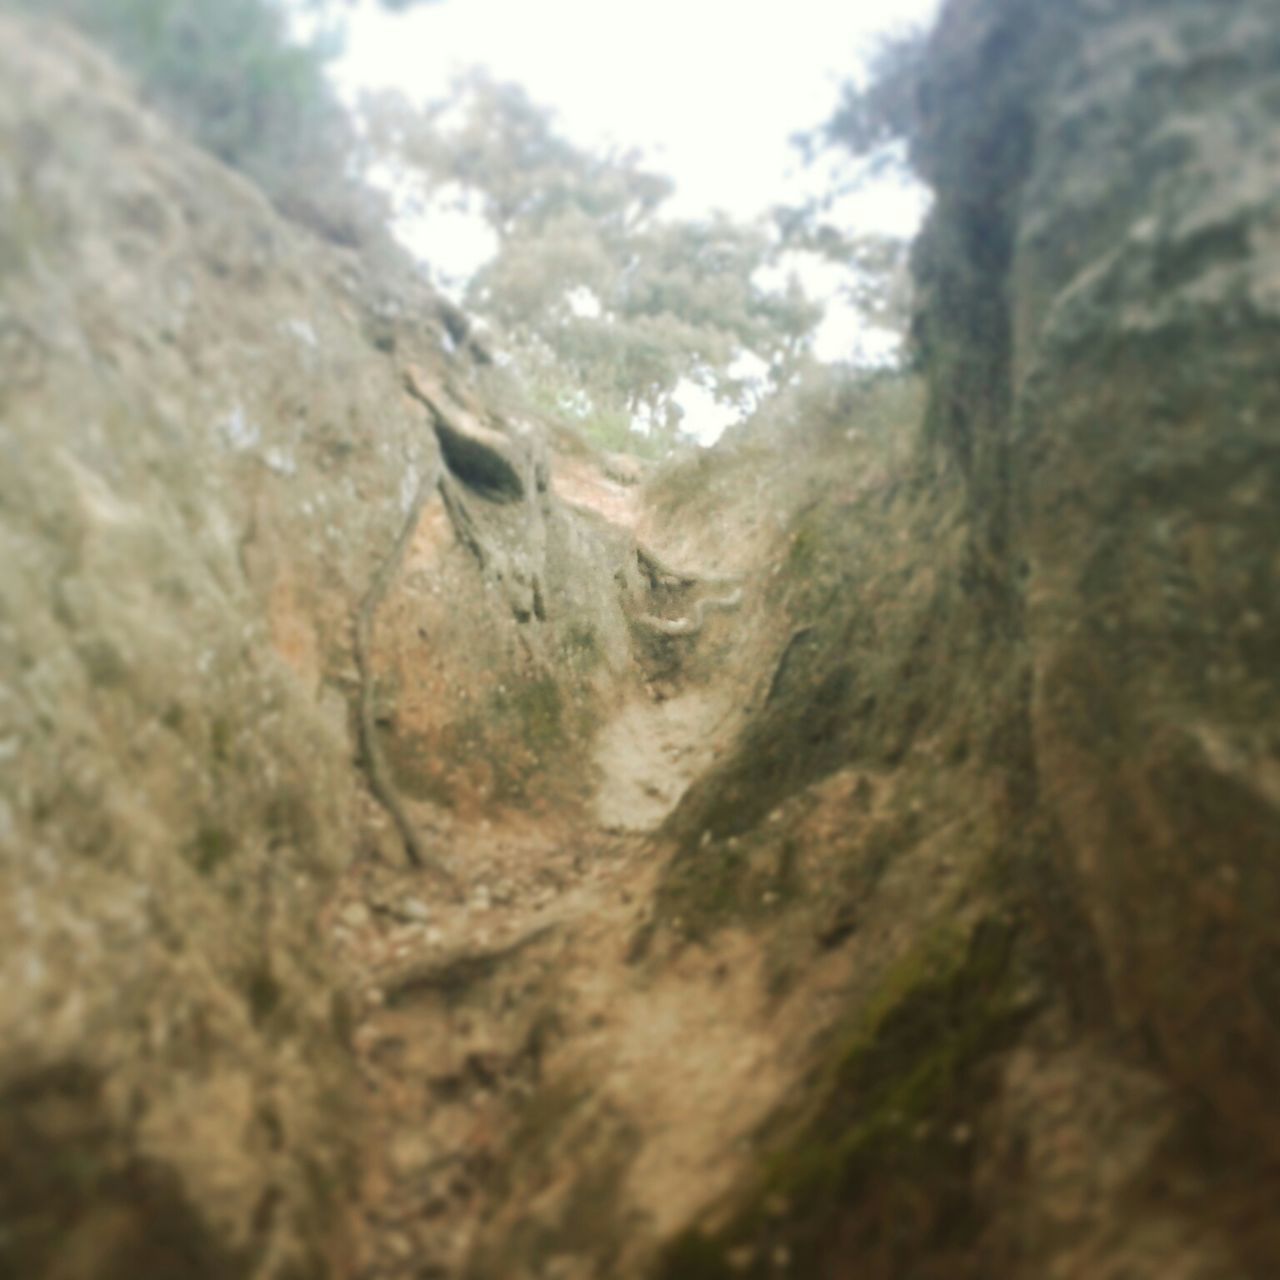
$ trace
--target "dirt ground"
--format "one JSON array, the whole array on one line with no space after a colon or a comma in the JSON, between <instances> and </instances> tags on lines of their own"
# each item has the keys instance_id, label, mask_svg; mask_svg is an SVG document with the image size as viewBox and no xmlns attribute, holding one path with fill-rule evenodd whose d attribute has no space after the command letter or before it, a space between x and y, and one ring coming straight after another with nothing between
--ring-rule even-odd
<instances>
[{"instance_id":1,"label":"dirt ground","mask_svg":"<svg viewBox=\"0 0 1280 1280\"><path fill-rule=\"evenodd\" d=\"M465 902L453 903L431 877L371 856L353 865L323 919L351 995L351 1041L367 1095L361 1149L360 1252L352 1271L366 1280L484 1275L597 1275L594 1242L572 1242L606 1225L564 1221L601 1163L628 1184L620 1199L634 1216L625 1233L636 1255L728 1188L737 1170L722 1157L776 1101L782 1081L776 1032L765 1015L760 949L746 936L727 932L714 946L690 950L657 967L637 963L659 872L652 835L695 779L723 752L738 720L731 690L713 681L655 691L637 677L596 736L590 752L595 795L579 822L532 817L450 824L435 835L435 850L462 884ZM635 496L613 482L577 474L557 479L565 497L632 531L641 510ZM562 1256L548 1255L516 1218L541 1218L546 1233L570 1242ZM514 1178L533 1184L519 1200L508 1196ZM388 821L371 803L367 821L376 828Z\"/></svg>"}]
</instances>

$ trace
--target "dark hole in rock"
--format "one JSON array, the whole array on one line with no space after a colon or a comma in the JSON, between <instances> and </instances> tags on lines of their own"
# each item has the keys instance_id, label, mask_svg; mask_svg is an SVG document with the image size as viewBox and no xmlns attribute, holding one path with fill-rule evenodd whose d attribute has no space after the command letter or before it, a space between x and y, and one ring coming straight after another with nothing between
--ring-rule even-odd
<instances>
[{"instance_id":1,"label":"dark hole in rock","mask_svg":"<svg viewBox=\"0 0 1280 1280\"><path fill-rule=\"evenodd\" d=\"M472 437L458 431L443 421L436 420L435 427L446 465L456 478L480 496L496 502L517 502L524 497L524 484L519 474L509 461L497 450Z\"/></svg>"}]
</instances>

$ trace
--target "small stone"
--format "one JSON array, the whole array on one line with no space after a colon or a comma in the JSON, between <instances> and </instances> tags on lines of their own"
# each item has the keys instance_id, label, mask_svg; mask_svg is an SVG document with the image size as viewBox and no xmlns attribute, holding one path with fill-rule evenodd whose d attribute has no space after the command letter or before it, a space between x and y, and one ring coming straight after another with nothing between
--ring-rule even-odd
<instances>
[{"instance_id":1,"label":"small stone","mask_svg":"<svg viewBox=\"0 0 1280 1280\"><path fill-rule=\"evenodd\" d=\"M396 1232L388 1235L385 1239L386 1247L391 1254L400 1259L406 1259L413 1255L414 1249L413 1241L405 1234Z\"/></svg>"},{"instance_id":2,"label":"small stone","mask_svg":"<svg viewBox=\"0 0 1280 1280\"><path fill-rule=\"evenodd\" d=\"M392 1173L399 1178L407 1178L430 1166L433 1160L439 1153L429 1134L409 1128L396 1133L391 1139L388 1155Z\"/></svg>"},{"instance_id":3,"label":"small stone","mask_svg":"<svg viewBox=\"0 0 1280 1280\"><path fill-rule=\"evenodd\" d=\"M342 923L351 928L361 928L367 926L371 918L370 911L364 903L354 901L345 905L342 909L339 917Z\"/></svg>"},{"instance_id":4,"label":"small stone","mask_svg":"<svg viewBox=\"0 0 1280 1280\"><path fill-rule=\"evenodd\" d=\"M473 890L470 904L473 909L479 911L487 911L491 908L492 902L491 893L487 886L481 885Z\"/></svg>"},{"instance_id":5,"label":"small stone","mask_svg":"<svg viewBox=\"0 0 1280 1280\"><path fill-rule=\"evenodd\" d=\"M774 1248L772 1255L772 1260L775 1267L781 1268L785 1268L789 1266L791 1259L790 1249L785 1245L779 1245Z\"/></svg>"},{"instance_id":6,"label":"small stone","mask_svg":"<svg viewBox=\"0 0 1280 1280\"><path fill-rule=\"evenodd\" d=\"M420 922L427 922L431 917L430 908L422 899L414 897L406 897L401 904L401 913L410 920Z\"/></svg>"}]
</instances>

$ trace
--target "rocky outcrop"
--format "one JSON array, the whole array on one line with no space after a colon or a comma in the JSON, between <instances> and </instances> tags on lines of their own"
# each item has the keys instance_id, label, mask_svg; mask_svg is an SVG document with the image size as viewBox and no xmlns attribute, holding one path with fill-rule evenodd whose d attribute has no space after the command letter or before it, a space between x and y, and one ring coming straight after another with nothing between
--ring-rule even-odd
<instances>
[{"instance_id":1,"label":"rocky outcrop","mask_svg":"<svg viewBox=\"0 0 1280 1280\"><path fill-rule=\"evenodd\" d=\"M1272 356L1280 314L1279 182L1275 162L1278 25L1270 5L1236 5L1227 16L1187 3L1151 3L1111 15L1092 5L953 4L937 36L920 152L941 199L921 256L930 305L924 320L939 438L967 465L977 534L1022 615L1032 684L1029 713L1038 786L1101 948L1121 1018L1150 1036L1160 1064L1261 1152L1279 1153L1271 1083L1280 1071L1280 1024L1273 994L1279 897L1275 727L1280 720L1275 661L1280 622L1274 608L1275 487L1280 480L1275 421L1280 385ZM957 249L984 242L993 256L979 279ZM950 370L985 363L987 385L969 387ZM985 85L980 109L961 109Z\"/></svg>"},{"instance_id":2,"label":"rocky outcrop","mask_svg":"<svg viewBox=\"0 0 1280 1280\"><path fill-rule=\"evenodd\" d=\"M743 1188L670 1248L662 1275L857 1276L1267 1276L1276 1268L1280 1242L1262 1203L1274 1199L1280 1032L1277 1004L1277 616L1274 606L1277 454L1277 83L1280 25L1266 3L1217 10L1172 0L1126 6L951 0L933 37L920 89L917 158L938 199L916 256L919 343L929 394L921 449L869 500L815 505L790 535L812 581L831 580L824 607L777 592L792 621L761 709L728 759L695 787L667 826L676 853L663 891L664 917L676 932L760 917L760 894L787 868L790 915L806 936L844 946L864 976L851 980L846 1028L815 1048L810 1088L756 1136L765 1149ZM846 853L835 859L809 833L843 788Z\"/></svg>"},{"instance_id":3,"label":"rocky outcrop","mask_svg":"<svg viewBox=\"0 0 1280 1280\"><path fill-rule=\"evenodd\" d=\"M589 721L607 676L630 662L614 544L550 493L538 433L483 407L471 358L449 356L455 324L404 262L359 260L281 221L254 188L171 134L104 60L62 29L0 18L0 571L0 1273L33 1277L341 1275L359 1124L348 1050L349 1011L318 935L318 913L339 871L361 852L437 859L436 829L467 808L577 795L584 766L574 728Z\"/></svg>"}]
</instances>

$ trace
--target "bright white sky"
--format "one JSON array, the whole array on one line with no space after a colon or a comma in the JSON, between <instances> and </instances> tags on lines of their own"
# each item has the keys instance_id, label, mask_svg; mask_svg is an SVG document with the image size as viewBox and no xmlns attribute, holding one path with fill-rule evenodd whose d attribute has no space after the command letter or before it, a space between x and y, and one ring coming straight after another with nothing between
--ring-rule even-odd
<instances>
[{"instance_id":1,"label":"bright white sky","mask_svg":"<svg viewBox=\"0 0 1280 1280\"><path fill-rule=\"evenodd\" d=\"M499 78L522 82L534 100L553 109L566 136L582 145L612 143L643 148L649 166L674 178L677 192L667 210L695 216L719 207L744 220L807 193L815 179L804 174L790 137L827 119L838 99L839 89L877 34L934 18L939 0L658 0L443 0L394 15L371 0L358 0L349 22L347 50L335 69L346 97L367 89L395 87L418 99L442 96L456 71L484 64ZM880 191L848 212L862 228L911 235L920 218L924 199L919 191ZM438 225L424 230L420 250L446 272L472 270L485 247L472 230ZM834 359L859 340L848 317L833 316L819 337L819 355ZM704 439L719 433L709 418L696 430Z\"/></svg>"}]
</instances>

